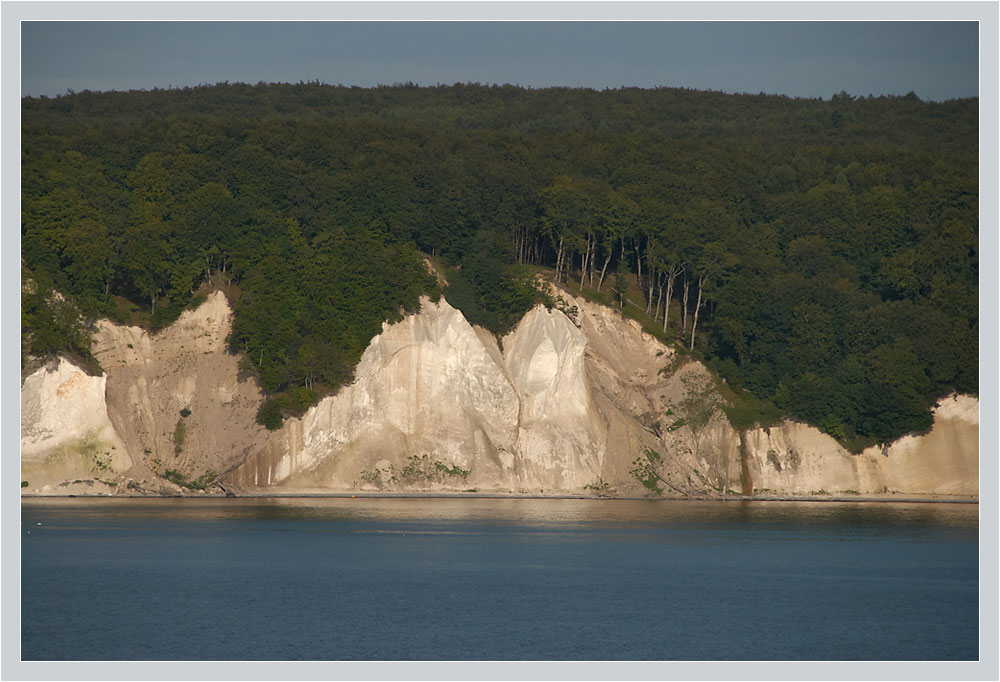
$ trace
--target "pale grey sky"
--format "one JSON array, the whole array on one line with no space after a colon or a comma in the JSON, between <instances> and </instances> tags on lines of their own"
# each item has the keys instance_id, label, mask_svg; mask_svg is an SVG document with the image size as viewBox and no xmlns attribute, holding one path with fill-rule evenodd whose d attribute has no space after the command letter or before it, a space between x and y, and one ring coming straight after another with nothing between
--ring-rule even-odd
<instances>
[{"instance_id":1,"label":"pale grey sky","mask_svg":"<svg viewBox=\"0 0 1000 682\"><path fill-rule=\"evenodd\" d=\"M923 99L939 100L978 95L978 25L973 22L23 22L22 27L22 95L59 95L71 90L145 89L221 82L293 82L318 80L325 83L367 86L409 81L424 85L459 82L510 83L524 86L645 87L661 86L827 98L841 89L855 95L916 93Z\"/></svg>"}]
</instances>

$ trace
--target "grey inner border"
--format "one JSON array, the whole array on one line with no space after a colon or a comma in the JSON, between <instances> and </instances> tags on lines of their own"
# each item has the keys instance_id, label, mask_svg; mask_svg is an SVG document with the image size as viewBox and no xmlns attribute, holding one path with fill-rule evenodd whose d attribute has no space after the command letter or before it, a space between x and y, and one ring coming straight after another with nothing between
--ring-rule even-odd
<instances>
[{"instance_id":1,"label":"grey inner border","mask_svg":"<svg viewBox=\"0 0 1000 682\"><path fill-rule=\"evenodd\" d=\"M3 231L0 240L2 327L2 403L0 521L2 532L2 634L0 674L3 679L158 680L203 679L271 680L282 679L411 679L415 680L504 679L609 679L890 680L998 679L998 461L998 307L998 268L991 265L999 254L997 233L998 215L998 109L998 4L994 2L930 2L365 2L320 3L316 2L4 2L2 8L2 198ZM880 662L668 663L646 662L554 663L550 662L318 663L259 662L209 663L20 663L20 540L19 439L19 314L20 195L20 20L208 20L237 20L403 20L554 21L813 20L959 20L980 22L980 183L980 196L981 248L991 266L980 270L981 319L980 324L981 427L980 502L980 661L975 663Z\"/></svg>"}]
</instances>

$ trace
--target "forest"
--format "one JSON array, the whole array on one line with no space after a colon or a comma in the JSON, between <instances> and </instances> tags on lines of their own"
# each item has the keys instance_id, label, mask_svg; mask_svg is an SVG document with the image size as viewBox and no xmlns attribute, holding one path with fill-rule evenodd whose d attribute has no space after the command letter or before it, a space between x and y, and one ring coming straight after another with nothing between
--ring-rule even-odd
<instances>
[{"instance_id":1,"label":"forest","mask_svg":"<svg viewBox=\"0 0 1000 682\"><path fill-rule=\"evenodd\" d=\"M539 273L569 289L629 309L665 340L707 362L735 393L752 396L764 410L815 424L853 451L929 428L934 401L951 392L978 394L978 99L924 102L917 95L808 99L676 89L538 89L470 84L430 87L403 84L368 89L312 84L234 84L124 92L84 92L22 100L22 348L39 358L63 352L91 361L87 326L101 316L157 331L215 287L226 292L236 312L229 346L267 394L259 419L271 429L351 379L356 362L382 324L418 308L421 295L444 296L472 321L502 335L546 295L534 284ZM446 274L441 284L427 266Z\"/></svg>"}]
</instances>

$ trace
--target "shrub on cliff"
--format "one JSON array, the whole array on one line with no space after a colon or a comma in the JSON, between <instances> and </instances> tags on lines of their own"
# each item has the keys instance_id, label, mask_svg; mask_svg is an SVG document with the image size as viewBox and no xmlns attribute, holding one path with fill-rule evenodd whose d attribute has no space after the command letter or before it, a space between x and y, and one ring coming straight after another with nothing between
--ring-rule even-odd
<instances>
[{"instance_id":1,"label":"shrub on cliff","mask_svg":"<svg viewBox=\"0 0 1000 682\"><path fill-rule=\"evenodd\" d=\"M263 426L269 430L278 430L282 425L283 421L282 410L278 401L272 398L264 401L257 412L256 419L257 423Z\"/></svg>"}]
</instances>

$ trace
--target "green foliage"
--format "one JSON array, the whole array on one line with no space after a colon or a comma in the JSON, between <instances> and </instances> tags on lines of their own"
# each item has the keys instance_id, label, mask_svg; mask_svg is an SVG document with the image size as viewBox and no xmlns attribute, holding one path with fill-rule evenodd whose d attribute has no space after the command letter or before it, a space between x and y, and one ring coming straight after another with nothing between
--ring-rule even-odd
<instances>
[{"instance_id":1,"label":"green foliage","mask_svg":"<svg viewBox=\"0 0 1000 682\"><path fill-rule=\"evenodd\" d=\"M563 297L560 296L555 298L553 306L554 307L565 315L572 321L579 325L578 320L579 310L577 306L572 306L567 303Z\"/></svg>"},{"instance_id":2,"label":"green foliage","mask_svg":"<svg viewBox=\"0 0 1000 682\"><path fill-rule=\"evenodd\" d=\"M183 419L179 419L176 424L173 436L174 442L174 450L176 455L182 454L184 442L186 435L186 428Z\"/></svg>"},{"instance_id":3,"label":"green foliage","mask_svg":"<svg viewBox=\"0 0 1000 682\"><path fill-rule=\"evenodd\" d=\"M487 232L480 247L470 252L462 259L460 267L448 272L448 286L445 292L449 302L464 314L470 323L479 325L497 334L503 334L510 330L533 305L544 300L534 284L532 270L523 266L508 263L510 256L506 245L496 233Z\"/></svg>"},{"instance_id":4,"label":"green foliage","mask_svg":"<svg viewBox=\"0 0 1000 682\"><path fill-rule=\"evenodd\" d=\"M608 482L604 481L602 477L598 477L594 482L584 486L584 489L590 491L595 495L599 497L608 497L611 493L610 485Z\"/></svg>"},{"instance_id":5,"label":"green foliage","mask_svg":"<svg viewBox=\"0 0 1000 682\"><path fill-rule=\"evenodd\" d=\"M191 490L204 490L215 481L217 475L213 470L209 470L204 473L195 480L189 480L186 474L178 470L169 469L164 472L163 477L169 481L181 487L187 488Z\"/></svg>"},{"instance_id":6,"label":"green foliage","mask_svg":"<svg viewBox=\"0 0 1000 682\"><path fill-rule=\"evenodd\" d=\"M173 483L185 487L189 485L189 482L184 474L177 470L169 469L164 473L164 478Z\"/></svg>"},{"instance_id":7,"label":"green foliage","mask_svg":"<svg viewBox=\"0 0 1000 682\"><path fill-rule=\"evenodd\" d=\"M186 418L192 414L191 410L189 408L185 407L180 410L180 415L182 418Z\"/></svg>"},{"instance_id":8,"label":"green foliage","mask_svg":"<svg viewBox=\"0 0 1000 682\"><path fill-rule=\"evenodd\" d=\"M22 284L21 312L22 348L35 357L48 358L62 353L74 358L85 368L95 374L100 374L100 368L91 353L91 336L86 324L75 306L53 290L42 281L36 280Z\"/></svg>"},{"instance_id":9,"label":"green foliage","mask_svg":"<svg viewBox=\"0 0 1000 682\"><path fill-rule=\"evenodd\" d=\"M648 490L658 495L662 494L664 489L659 484L660 480L659 473L662 469L663 461L661 455L652 449L646 449L642 455L633 460L629 473L634 478Z\"/></svg>"},{"instance_id":10,"label":"green foliage","mask_svg":"<svg viewBox=\"0 0 1000 682\"><path fill-rule=\"evenodd\" d=\"M312 389L304 387L297 387L292 392L292 397L290 403L290 407L293 412L297 414L304 413L309 407L317 402L318 398L318 392Z\"/></svg>"},{"instance_id":11,"label":"green foliage","mask_svg":"<svg viewBox=\"0 0 1000 682\"><path fill-rule=\"evenodd\" d=\"M666 416L672 416L677 415L677 419L673 420L667 430L676 430L682 427L686 427L694 433L699 434L722 410L724 405L712 379L701 374L690 373L682 377L681 381L685 388L684 397L677 403L670 401L665 402Z\"/></svg>"},{"instance_id":12,"label":"green foliage","mask_svg":"<svg viewBox=\"0 0 1000 682\"><path fill-rule=\"evenodd\" d=\"M395 475L394 469L391 465L387 468L374 467L371 469L362 469L359 475L360 480L381 490L385 487L396 483L398 479Z\"/></svg>"},{"instance_id":13,"label":"green foliage","mask_svg":"<svg viewBox=\"0 0 1000 682\"><path fill-rule=\"evenodd\" d=\"M455 478L462 480L466 480L472 471L463 469L454 464L450 465L433 458L426 454L414 455L407 458L405 467L400 471L399 478L406 484L433 482L441 482L448 479Z\"/></svg>"},{"instance_id":14,"label":"green foliage","mask_svg":"<svg viewBox=\"0 0 1000 682\"><path fill-rule=\"evenodd\" d=\"M21 481L21 488L24 488L29 486L29 482L27 481Z\"/></svg>"},{"instance_id":15,"label":"green foliage","mask_svg":"<svg viewBox=\"0 0 1000 682\"><path fill-rule=\"evenodd\" d=\"M271 398L265 400L258 409L256 417L257 423L272 431L281 428L283 421L282 409L280 403L277 399Z\"/></svg>"},{"instance_id":16,"label":"green foliage","mask_svg":"<svg viewBox=\"0 0 1000 682\"><path fill-rule=\"evenodd\" d=\"M732 427L738 431L742 431L758 427L768 428L777 424L783 419L784 412L768 400L761 399L746 391L735 391L725 383L721 382L716 385L723 400L721 408Z\"/></svg>"},{"instance_id":17,"label":"green foliage","mask_svg":"<svg viewBox=\"0 0 1000 682\"><path fill-rule=\"evenodd\" d=\"M111 471L111 452L99 452L96 443L91 443L84 447L83 452L91 456L93 460L91 468L95 473L107 473Z\"/></svg>"},{"instance_id":18,"label":"green foliage","mask_svg":"<svg viewBox=\"0 0 1000 682\"><path fill-rule=\"evenodd\" d=\"M501 334L541 297L530 280L540 269L560 267L559 277L629 309L651 334L689 344L697 313L696 350L712 361L736 394L756 399L726 409L733 424L762 423L777 411L812 422L853 448L926 428L934 400L951 391L976 393L979 373L978 99L925 103L914 97L798 99L665 88L604 90L469 85L351 88L304 83L293 85L224 84L191 88L22 99L21 266L39 286L22 297L22 336L26 353L90 355L86 321L101 316L157 330L213 288L225 290L236 312L229 345L273 400L269 425L314 401L348 382L363 350L382 325L439 293L420 251L445 264L448 299L474 322Z\"/></svg>"},{"instance_id":19,"label":"green foliage","mask_svg":"<svg viewBox=\"0 0 1000 682\"><path fill-rule=\"evenodd\" d=\"M409 456L403 468L399 471L391 464L384 468L376 467L362 470L359 475L359 480L380 489L401 484L405 486L423 486L434 483L439 484L456 484L467 479L472 471L464 469L453 463L448 464L427 454Z\"/></svg>"},{"instance_id":20,"label":"green foliage","mask_svg":"<svg viewBox=\"0 0 1000 682\"><path fill-rule=\"evenodd\" d=\"M624 307L627 290L627 276L629 273L629 264L623 253L614 272L614 278L612 292L620 308Z\"/></svg>"}]
</instances>

